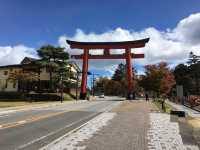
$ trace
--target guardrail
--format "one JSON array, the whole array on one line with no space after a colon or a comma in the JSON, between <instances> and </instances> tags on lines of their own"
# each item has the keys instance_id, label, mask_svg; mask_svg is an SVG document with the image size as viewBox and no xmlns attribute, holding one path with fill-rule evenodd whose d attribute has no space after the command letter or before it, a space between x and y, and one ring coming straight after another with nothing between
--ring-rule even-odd
<instances>
[{"instance_id":1,"label":"guardrail","mask_svg":"<svg viewBox=\"0 0 200 150\"><path fill-rule=\"evenodd\" d=\"M184 97L181 99L180 99L176 97L170 98L169 100L173 102L181 104L192 109L200 112L200 96L194 95L189 95L191 96Z\"/></svg>"}]
</instances>

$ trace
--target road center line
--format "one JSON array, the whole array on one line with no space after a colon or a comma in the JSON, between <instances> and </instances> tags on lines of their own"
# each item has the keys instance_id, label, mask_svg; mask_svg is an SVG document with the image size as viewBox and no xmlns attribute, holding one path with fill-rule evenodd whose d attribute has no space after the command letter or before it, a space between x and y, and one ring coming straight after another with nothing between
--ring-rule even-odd
<instances>
[{"instance_id":1,"label":"road center line","mask_svg":"<svg viewBox=\"0 0 200 150\"><path fill-rule=\"evenodd\" d=\"M55 140L57 140L63 137L64 136L68 135L81 128L87 124L91 119L99 114L101 114L103 112L108 112L108 111L112 109L112 107L114 107L120 104L120 103L117 104L113 106L112 104L108 104L108 106L104 108L103 107L103 111L102 110L101 108L101 112L96 112L91 114L91 115L88 116L78 120L68 125L64 126L64 127L52 132L51 132L48 134L44 136L38 138L30 142L29 142L26 144L20 146L15 150L19 150L29 146L48 137L54 134L55 134L60 131L70 127L74 125L79 123L80 122L88 119L91 118L90 120L74 129L73 129L66 134L65 134L59 138L57 139Z\"/></svg>"},{"instance_id":2,"label":"road center line","mask_svg":"<svg viewBox=\"0 0 200 150\"><path fill-rule=\"evenodd\" d=\"M69 110L66 111L65 111L54 113L50 113L45 115L39 116L33 116L26 119L15 122L3 124L0 125L0 130L8 128L14 127L28 123L44 119L51 117L57 116L63 114L67 112L69 112Z\"/></svg>"},{"instance_id":3,"label":"road center line","mask_svg":"<svg viewBox=\"0 0 200 150\"><path fill-rule=\"evenodd\" d=\"M46 135L36 139L26 144L22 145L15 150L19 150L24 148L39 141L44 139L47 138L47 137L57 133L58 132L65 129L70 127L80 122L88 119L93 117L94 116L99 115L97 114L101 114L98 112L96 113L92 113L92 114L88 116L78 120L68 125L64 126L64 127L57 130L49 133L49 134ZM81 126L83 126L82 124ZM80 126L79 127L80 129Z\"/></svg>"}]
</instances>

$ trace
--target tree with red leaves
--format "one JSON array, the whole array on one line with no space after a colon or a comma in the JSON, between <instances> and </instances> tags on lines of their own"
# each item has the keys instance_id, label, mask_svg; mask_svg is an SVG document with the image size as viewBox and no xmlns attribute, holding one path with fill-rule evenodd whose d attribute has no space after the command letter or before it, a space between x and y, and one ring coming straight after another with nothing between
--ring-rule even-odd
<instances>
[{"instance_id":1,"label":"tree with red leaves","mask_svg":"<svg viewBox=\"0 0 200 150\"><path fill-rule=\"evenodd\" d=\"M146 91L152 91L156 93L158 95L156 96L164 95L166 96L170 91L175 84L176 83L174 77L173 73L172 73L168 67L167 63L163 62L160 62L162 63L151 65L146 65L145 68L145 75L142 75L139 81L139 85L143 87L145 90Z\"/></svg>"}]
</instances>

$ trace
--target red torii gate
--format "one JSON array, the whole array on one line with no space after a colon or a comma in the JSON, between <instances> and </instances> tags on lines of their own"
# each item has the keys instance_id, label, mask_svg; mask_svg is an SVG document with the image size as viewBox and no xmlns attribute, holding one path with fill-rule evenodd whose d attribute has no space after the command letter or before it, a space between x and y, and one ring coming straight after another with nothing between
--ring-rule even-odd
<instances>
[{"instance_id":1,"label":"red torii gate","mask_svg":"<svg viewBox=\"0 0 200 150\"><path fill-rule=\"evenodd\" d=\"M73 55L70 57L77 59L83 59L82 72L82 79L81 88L80 99L85 99L86 97L87 78L88 66L88 59L126 59L127 73L128 86L127 99L131 99L131 94L135 94L134 93L132 70L132 66L131 59L134 58L144 58L144 54L135 54L131 53L131 48L140 48L145 47L145 44L149 41L149 37L145 39L137 40L133 41L113 42L80 42L67 40L67 42L70 46L70 48L75 49L73 48L79 49L83 49L84 51L84 53L80 55ZM93 50L91 49L102 49L104 50L104 54L102 55L93 55L89 54L89 50ZM110 49L125 49L125 53L123 54L110 54Z\"/></svg>"}]
</instances>

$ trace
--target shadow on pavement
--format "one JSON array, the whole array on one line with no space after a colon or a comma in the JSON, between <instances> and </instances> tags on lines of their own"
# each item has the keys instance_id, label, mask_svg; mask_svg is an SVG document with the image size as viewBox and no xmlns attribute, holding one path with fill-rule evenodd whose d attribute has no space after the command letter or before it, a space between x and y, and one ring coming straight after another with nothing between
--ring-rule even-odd
<instances>
[{"instance_id":1,"label":"shadow on pavement","mask_svg":"<svg viewBox=\"0 0 200 150\"><path fill-rule=\"evenodd\" d=\"M186 145L197 145L197 141L196 143L194 136L193 138L193 130L191 126L189 126L185 117L179 117L175 115L170 115L170 121L173 122L177 122L179 126L180 134L182 138L183 144Z\"/></svg>"}]
</instances>

